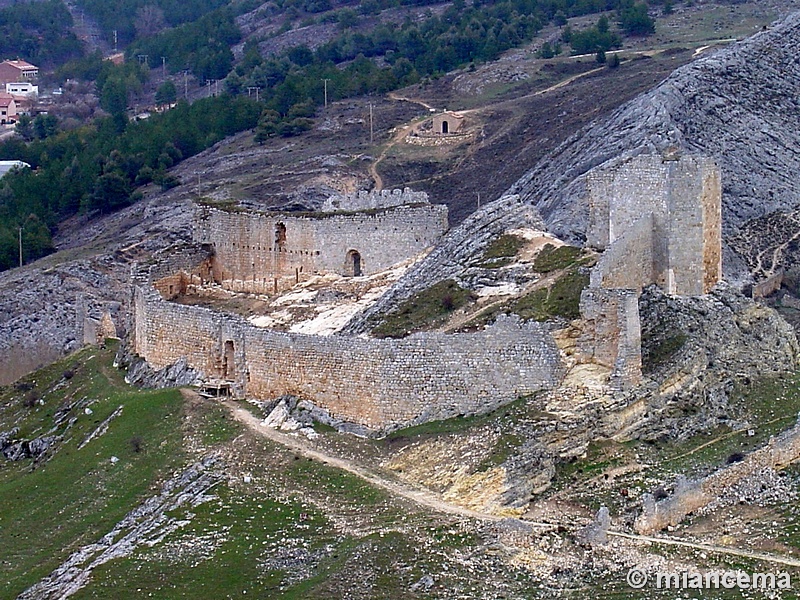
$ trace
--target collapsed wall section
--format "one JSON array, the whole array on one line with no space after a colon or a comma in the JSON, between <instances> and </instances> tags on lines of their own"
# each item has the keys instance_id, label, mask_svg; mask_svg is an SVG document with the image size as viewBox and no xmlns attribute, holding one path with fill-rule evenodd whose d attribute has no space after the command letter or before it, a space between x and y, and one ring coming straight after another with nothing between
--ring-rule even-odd
<instances>
[{"instance_id":1,"label":"collapsed wall section","mask_svg":"<svg viewBox=\"0 0 800 600\"><path fill-rule=\"evenodd\" d=\"M233 381L237 394L268 400L287 393L311 400L336 418L355 423L375 432L430 420L483 412L524 395L558 386L563 376L562 362L554 340L542 323L522 323L514 317L500 318L495 325L477 333L461 334L422 333L401 340L322 337L280 332L254 327L243 319L202 308L166 302L151 288L142 284L135 289L134 305L135 313L134 351L157 370L184 358L188 365L208 377Z\"/></svg>"},{"instance_id":2,"label":"collapsed wall section","mask_svg":"<svg viewBox=\"0 0 800 600\"><path fill-rule=\"evenodd\" d=\"M313 274L331 272L346 276L371 275L419 254L436 243L447 228L447 209L444 205L416 204L349 213L319 213L297 216L289 214L263 214L247 212L231 212L208 208L202 209L195 231L195 240L211 247L213 254L211 275L214 281L233 291L272 293L284 290Z\"/></svg>"}]
</instances>

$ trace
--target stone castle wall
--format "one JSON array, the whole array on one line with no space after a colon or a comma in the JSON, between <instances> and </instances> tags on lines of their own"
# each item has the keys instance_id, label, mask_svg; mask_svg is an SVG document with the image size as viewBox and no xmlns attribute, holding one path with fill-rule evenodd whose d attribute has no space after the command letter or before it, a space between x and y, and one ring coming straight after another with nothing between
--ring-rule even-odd
<instances>
[{"instance_id":1,"label":"stone castle wall","mask_svg":"<svg viewBox=\"0 0 800 600\"><path fill-rule=\"evenodd\" d=\"M355 213L337 213L296 216L285 214L260 214L204 209L195 230L195 240L213 247L211 274L213 280L234 291L270 293L284 290L310 275L325 272L334 272L342 275L373 274L419 254L436 243L447 228L447 210L445 206L422 203Z\"/></svg>"},{"instance_id":2,"label":"stone castle wall","mask_svg":"<svg viewBox=\"0 0 800 600\"><path fill-rule=\"evenodd\" d=\"M560 356L553 338L540 323L521 324L516 318L504 318L484 331L466 334L421 333L401 340L382 340L345 337L323 337L279 332L255 327L239 317L165 301L151 286L145 284L134 287L134 351L157 370L185 358L189 366L202 372L206 377L233 380L237 393L266 400L288 393L310 400L337 418L377 431L431 420L487 411L522 395L557 386L563 376Z\"/></svg>"},{"instance_id":3,"label":"stone castle wall","mask_svg":"<svg viewBox=\"0 0 800 600\"><path fill-rule=\"evenodd\" d=\"M584 323L583 334L579 340L579 348L585 359L612 369L609 384L618 389L626 389L640 383L642 378L641 365L641 327L638 306L638 294L633 290L588 288L582 291L580 302L580 310Z\"/></svg>"},{"instance_id":4,"label":"stone castle wall","mask_svg":"<svg viewBox=\"0 0 800 600\"><path fill-rule=\"evenodd\" d=\"M652 256L652 277L624 287L638 289L653 282L669 293L691 295L706 294L721 277L721 179L719 169L711 158L686 156L673 160L667 160L658 155L640 155L607 165L602 165L587 175L587 187L589 214L587 244L602 249L610 249L620 240L641 246L645 241L634 241L629 232L643 218L652 218L652 228L644 234L649 236Z\"/></svg>"},{"instance_id":5,"label":"stone castle wall","mask_svg":"<svg viewBox=\"0 0 800 600\"><path fill-rule=\"evenodd\" d=\"M800 458L800 421L794 427L770 439L765 446L751 453L742 461L722 469L700 480L689 480L684 477L679 478L672 495L657 502L651 494L643 495L643 511L633 524L639 534L650 534L660 531L666 527L677 525L688 515L708 505L745 478L754 477L765 469L781 469Z\"/></svg>"}]
</instances>

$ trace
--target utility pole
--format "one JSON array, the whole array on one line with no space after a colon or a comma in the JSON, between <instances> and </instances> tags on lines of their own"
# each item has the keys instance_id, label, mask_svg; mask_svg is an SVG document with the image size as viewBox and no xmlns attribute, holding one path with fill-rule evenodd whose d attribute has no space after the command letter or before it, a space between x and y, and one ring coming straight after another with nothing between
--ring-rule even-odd
<instances>
[{"instance_id":1,"label":"utility pole","mask_svg":"<svg viewBox=\"0 0 800 600\"><path fill-rule=\"evenodd\" d=\"M218 88L219 84L219 80L217 79L215 80L214 81L215 89L214 96L218 96L219 95Z\"/></svg>"},{"instance_id":2,"label":"utility pole","mask_svg":"<svg viewBox=\"0 0 800 600\"><path fill-rule=\"evenodd\" d=\"M330 80L331 79L326 78L322 80L324 84L324 108L327 109L328 105L327 85Z\"/></svg>"},{"instance_id":3,"label":"utility pole","mask_svg":"<svg viewBox=\"0 0 800 600\"><path fill-rule=\"evenodd\" d=\"M183 72L184 78L184 95L185 99L188 99L188 70L184 70Z\"/></svg>"},{"instance_id":4,"label":"utility pole","mask_svg":"<svg viewBox=\"0 0 800 600\"><path fill-rule=\"evenodd\" d=\"M260 87L258 86L248 86L248 97L252 97L251 96L252 91L255 91L255 98L258 103L259 99L259 93Z\"/></svg>"},{"instance_id":5,"label":"utility pole","mask_svg":"<svg viewBox=\"0 0 800 600\"><path fill-rule=\"evenodd\" d=\"M212 93L211 90L211 80L207 80L206 84L207 86L208 93L207 96L210 97Z\"/></svg>"},{"instance_id":6,"label":"utility pole","mask_svg":"<svg viewBox=\"0 0 800 600\"><path fill-rule=\"evenodd\" d=\"M166 77L166 57L163 56L161 57L162 61L162 76L165 77Z\"/></svg>"},{"instance_id":7,"label":"utility pole","mask_svg":"<svg viewBox=\"0 0 800 600\"><path fill-rule=\"evenodd\" d=\"M23 265L23 237L22 239L23 228L21 225L19 228L19 266L22 267Z\"/></svg>"},{"instance_id":8,"label":"utility pole","mask_svg":"<svg viewBox=\"0 0 800 600\"><path fill-rule=\"evenodd\" d=\"M374 137L373 116L373 104L369 102L369 110L370 132L370 144L373 144Z\"/></svg>"},{"instance_id":9,"label":"utility pole","mask_svg":"<svg viewBox=\"0 0 800 600\"><path fill-rule=\"evenodd\" d=\"M481 203L480 192L477 192L477 208L480 209Z\"/></svg>"},{"instance_id":10,"label":"utility pole","mask_svg":"<svg viewBox=\"0 0 800 600\"><path fill-rule=\"evenodd\" d=\"M115 53L118 51L118 31L115 29L113 32L114 47L113 49Z\"/></svg>"}]
</instances>

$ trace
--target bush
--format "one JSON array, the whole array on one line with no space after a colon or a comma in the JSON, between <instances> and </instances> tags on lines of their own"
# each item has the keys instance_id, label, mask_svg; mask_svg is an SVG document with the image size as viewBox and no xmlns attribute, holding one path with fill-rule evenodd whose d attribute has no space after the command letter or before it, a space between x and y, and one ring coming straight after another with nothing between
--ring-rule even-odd
<instances>
[{"instance_id":1,"label":"bush","mask_svg":"<svg viewBox=\"0 0 800 600\"><path fill-rule=\"evenodd\" d=\"M140 453L143 449L143 439L139 436L134 436L129 440L129 445L133 453Z\"/></svg>"}]
</instances>

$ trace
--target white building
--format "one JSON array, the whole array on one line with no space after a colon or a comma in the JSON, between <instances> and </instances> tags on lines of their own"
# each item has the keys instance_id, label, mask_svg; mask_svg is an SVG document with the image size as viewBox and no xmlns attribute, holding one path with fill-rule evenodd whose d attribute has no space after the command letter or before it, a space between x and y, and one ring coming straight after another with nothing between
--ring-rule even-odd
<instances>
[{"instance_id":1,"label":"white building","mask_svg":"<svg viewBox=\"0 0 800 600\"><path fill-rule=\"evenodd\" d=\"M5 83L5 92L9 94L17 96L30 97L38 96L39 87L28 81L22 82Z\"/></svg>"}]
</instances>

